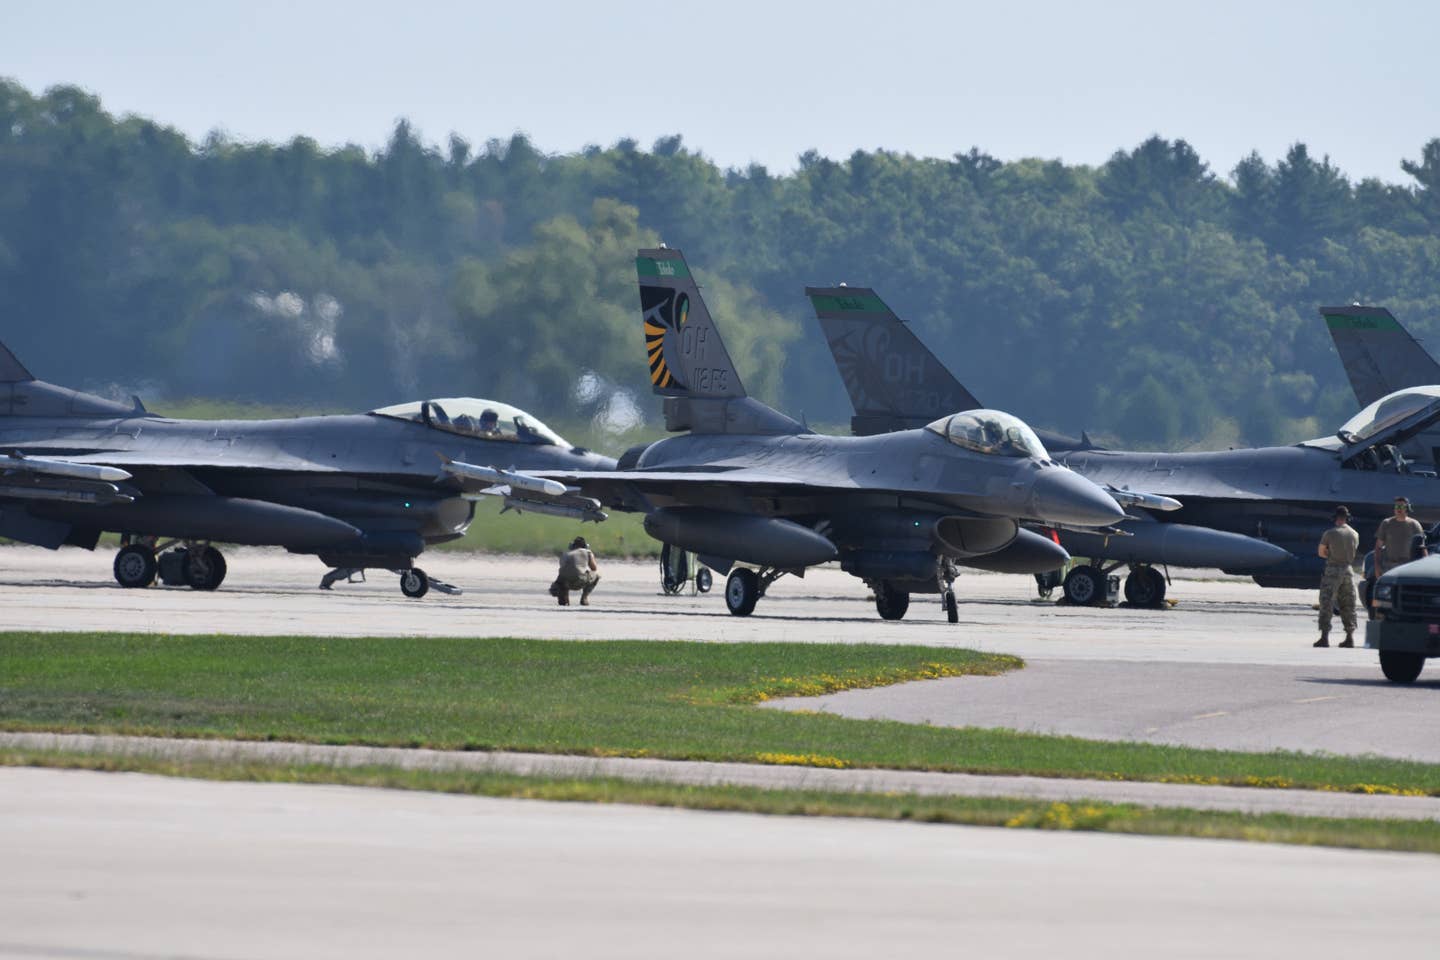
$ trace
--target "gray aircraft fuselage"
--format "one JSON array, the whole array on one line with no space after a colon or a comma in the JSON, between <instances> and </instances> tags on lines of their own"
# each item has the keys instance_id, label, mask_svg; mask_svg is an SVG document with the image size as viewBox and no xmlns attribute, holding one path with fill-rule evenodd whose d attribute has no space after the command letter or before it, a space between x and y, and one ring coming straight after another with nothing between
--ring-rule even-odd
<instances>
[{"instance_id":1,"label":"gray aircraft fuselage","mask_svg":"<svg viewBox=\"0 0 1440 960\"><path fill-rule=\"evenodd\" d=\"M1005 556L1016 568L1029 571L1065 560L1064 552L1051 541L1019 526L1019 520L1101 526L1122 518L1113 500L1092 484L1048 459L982 453L960 447L932 429L921 429L870 437L827 436L803 432L787 434L687 434L663 439L625 455L613 475L581 481L585 491L618 508L646 512L646 529L659 540L695 551L724 573L732 561L793 572L836 558L848 573L911 593L939 592L945 588L937 573L937 557L959 563L979 557Z\"/></svg>"},{"instance_id":2,"label":"gray aircraft fuselage","mask_svg":"<svg viewBox=\"0 0 1440 960\"><path fill-rule=\"evenodd\" d=\"M614 460L531 435L498 439L452 432L450 420L406 419L377 413L270 420L174 420L30 378L0 385L0 535L53 548L68 544L94 549L101 532L188 541L282 546L293 552L314 554L334 567L407 569L426 546L461 537L473 516L473 495L489 485L445 472L442 458L506 470L611 469ZM111 483L53 475L72 465L102 465L124 471L130 477ZM554 500L535 505L542 512L555 512ZM523 493L510 505L527 507Z\"/></svg>"},{"instance_id":3,"label":"gray aircraft fuselage","mask_svg":"<svg viewBox=\"0 0 1440 960\"><path fill-rule=\"evenodd\" d=\"M1352 511L1351 524L1361 536L1362 550L1374 543L1377 524L1391 514L1394 497L1405 496L1413 503L1412 515L1426 525L1440 520L1440 480L1428 475L1414 475L1388 470L1362 469L1345 461L1342 450L1328 448L1326 440L1291 446L1190 453L1145 453L1097 450L1064 453L1057 459L1096 483L1150 492L1181 500L1182 509L1153 518L1156 524L1175 523L1235 533L1267 541L1288 550L1293 559L1256 568L1228 567L1227 572L1249 574L1262 586L1317 587L1324 563L1315 553L1320 537L1331 524L1335 506L1344 504ZM1085 556L1087 547L1106 559L1127 560L1125 538L1116 537L1101 545L1084 534L1068 532L1061 537L1071 551ZM1143 526L1147 519L1124 524L1124 530Z\"/></svg>"}]
</instances>

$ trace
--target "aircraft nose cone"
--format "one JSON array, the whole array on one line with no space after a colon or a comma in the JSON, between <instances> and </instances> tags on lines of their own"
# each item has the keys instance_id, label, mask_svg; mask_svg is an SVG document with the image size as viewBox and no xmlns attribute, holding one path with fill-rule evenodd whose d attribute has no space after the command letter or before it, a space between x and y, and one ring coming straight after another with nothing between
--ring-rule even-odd
<instances>
[{"instance_id":1,"label":"aircraft nose cone","mask_svg":"<svg viewBox=\"0 0 1440 960\"><path fill-rule=\"evenodd\" d=\"M1095 484L1068 469L1051 467L1043 470L1033 479L1029 499L1037 520L1060 524L1101 527L1112 525L1125 519L1126 514L1111 496Z\"/></svg>"}]
</instances>

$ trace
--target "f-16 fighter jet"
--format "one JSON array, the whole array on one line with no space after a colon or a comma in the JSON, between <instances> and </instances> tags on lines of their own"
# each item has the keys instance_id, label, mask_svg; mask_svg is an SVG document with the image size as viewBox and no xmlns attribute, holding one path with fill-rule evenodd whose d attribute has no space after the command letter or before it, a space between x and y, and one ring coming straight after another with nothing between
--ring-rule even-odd
<instances>
[{"instance_id":1,"label":"f-16 fighter jet","mask_svg":"<svg viewBox=\"0 0 1440 960\"><path fill-rule=\"evenodd\" d=\"M823 436L748 396L682 254L671 248L640 250L637 260L644 334L652 386L663 398L666 429L687 432L627 451L614 473L545 473L621 509L645 512L645 530L664 543L696 552L706 565L728 575L724 597L731 614L747 616L777 577L832 560L872 586L880 616L896 620L905 614L912 593L939 594L950 623L958 619L952 584L958 561L1013 551L1018 570L1052 569L1068 557L1057 544L1020 526L1020 521L1102 528L1125 518L1112 496L1053 461L1031 429L1015 417L989 409L942 416L926 427L878 437Z\"/></svg>"},{"instance_id":2,"label":"f-16 fighter jet","mask_svg":"<svg viewBox=\"0 0 1440 960\"><path fill-rule=\"evenodd\" d=\"M418 598L430 589L456 590L430 578L412 562L429 545L462 537L473 516L476 497L502 495L507 507L598 521L605 517L597 502L527 472L538 468L608 470L614 461L571 446L532 416L501 403L465 397L395 405L360 415L264 420L190 421L153 416L138 402L125 405L37 380L0 344L0 536L55 549L65 544L94 549L105 530L123 537L112 567L122 587L148 587L157 578L203 590L215 590L226 576L226 560L213 543L283 546L291 552L316 555L333 568L321 587L371 568L398 572L403 594Z\"/></svg>"},{"instance_id":3,"label":"f-16 fighter jet","mask_svg":"<svg viewBox=\"0 0 1440 960\"><path fill-rule=\"evenodd\" d=\"M1141 489L1149 497L1179 501L1179 509L1164 510L1143 498L1126 501L1131 517L1120 526L1127 536L1104 536L1061 530L1060 541L1070 551L1098 562L1073 568L1063 585L1067 599L1081 604L1103 598L1102 577L1120 566L1130 565L1124 593L1134 605L1158 605L1164 598L1166 579L1153 565L1213 567L1250 576L1263 587L1318 588L1324 562L1314 552L1337 504L1347 504L1362 542L1373 542L1377 524L1392 512L1395 497L1409 497L1415 517L1428 524L1440 520L1440 483L1432 471L1412 472L1394 448L1440 420L1440 385L1399 391L1377 399L1330 436L1291 446L1180 454L1101 450L1085 443L1058 455L1063 463L1125 500ZM868 287L807 288L857 411L856 429L910 416L915 406L954 377Z\"/></svg>"}]
</instances>

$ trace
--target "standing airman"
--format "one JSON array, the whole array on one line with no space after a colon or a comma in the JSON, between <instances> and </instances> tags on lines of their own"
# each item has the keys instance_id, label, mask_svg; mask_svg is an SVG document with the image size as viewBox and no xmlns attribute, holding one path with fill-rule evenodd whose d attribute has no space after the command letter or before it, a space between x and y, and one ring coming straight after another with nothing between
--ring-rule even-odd
<instances>
[{"instance_id":1,"label":"standing airman","mask_svg":"<svg viewBox=\"0 0 1440 960\"><path fill-rule=\"evenodd\" d=\"M1405 496L1397 496L1394 502L1394 515L1382 521L1377 528L1374 569L1377 580L1387 570L1415 559L1412 555L1414 538L1425 534L1423 526L1409 515L1410 501ZM1422 547L1420 555L1425 555Z\"/></svg>"},{"instance_id":2,"label":"standing airman","mask_svg":"<svg viewBox=\"0 0 1440 960\"><path fill-rule=\"evenodd\" d=\"M1337 646L1354 647L1353 634L1357 624L1356 610L1357 600L1352 568L1358 551L1359 539L1357 532L1348 524L1350 513L1344 505L1335 507L1334 525L1323 534L1318 549L1318 555L1326 560L1319 594L1319 619L1320 637L1314 647L1328 647L1333 608L1338 604L1345 632L1345 639Z\"/></svg>"}]
</instances>

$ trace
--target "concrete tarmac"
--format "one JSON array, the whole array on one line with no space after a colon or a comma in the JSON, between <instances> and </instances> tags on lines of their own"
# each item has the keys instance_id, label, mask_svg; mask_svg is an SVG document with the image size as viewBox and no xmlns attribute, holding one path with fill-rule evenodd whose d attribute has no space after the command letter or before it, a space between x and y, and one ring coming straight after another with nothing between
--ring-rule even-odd
<instances>
[{"instance_id":1,"label":"concrete tarmac","mask_svg":"<svg viewBox=\"0 0 1440 960\"><path fill-rule=\"evenodd\" d=\"M1037 600L1031 577L966 573L959 582L960 624L947 624L935 598L916 596L904 621L880 621L862 583L830 567L778 581L749 618L730 616L718 589L707 595L664 596L655 563L602 562L603 579L590 607L558 608L544 590L554 575L553 560L437 552L421 559L431 572L466 589L459 597L434 592L419 601L403 597L392 574L373 574L368 582L315 589L324 568L312 558L259 549L229 550L229 578L211 594L183 588L121 589L109 575L109 553L0 547L0 604L6 629L127 630L181 633L437 636L498 635L576 639L680 639L710 641L875 642L959 646L1025 656L1030 666L1009 676L913 684L800 701L794 707L934 724L996 726L1096 737L1258 750L1283 749L1381 755L1440 762L1440 743L1429 722L1440 683L1440 666L1432 666L1412 688L1384 682L1373 650L1313 649L1315 602L1309 591L1266 590L1239 578L1177 579L1169 594L1180 603L1167 610L1075 608Z\"/></svg>"},{"instance_id":2,"label":"concrete tarmac","mask_svg":"<svg viewBox=\"0 0 1440 960\"><path fill-rule=\"evenodd\" d=\"M776 581L750 618L729 616L721 594L722 580L709 595L661 595L657 564L601 561L603 578L590 607L558 608L545 591L555 572L554 560L452 553L426 554L420 562L429 572L466 589L460 597L433 592L419 601L402 597L395 576L375 571L367 584L339 584L330 592L315 589L325 568L314 559L270 549L228 549L229 578L211 594L180 587L120 589L111 576L112 553L66 549L55 552L29 547L0 547L0 608L5 628L45 630L128 630L182 633L226 632L248 634L555 637L569 639L684 639L708 641L873 642L960 646L1040 658L1325 666L1348 665L1377 672L1373 651L1313 650L1315 596L1309 591L1265 590L1238 578L1176 580L1170 594L1180 605L1168 610L1078 608L1037 601L1033 577L966 572L958 582L960 623L947 624L936 596L915 596L904 621L881 621L863 583L830 566Z\"/></svg>"},{"instance_id":3,"label":"concrete tarmac","mask_svg":"<svg viewBox=\"0 0 1440 960\"><path fill-rule=\"evenodd\" d=\"M1440 668L1411 686L1386 682L1376 668L1130 662L1034 659L1023 669L996 677L944 679L814 697L771 701L766 707L827 712L848 717L961 727L1003 728L1107 740L1134 741L1245 751L1285 750L1383 756L1440 764L1440 742L1433 721L1440 706Z\"/></svg>"},{"instance_id":4,"label":"concrete tarmac","mask_svg":"<svg viewBox=\"0 0 1440 960\"><path fill-rule=\"evenodd\" d=\"M339 787L191 781L79 771L0 769L0 957L123 960L497 956L516 957L824 957L841 960L890 956L1131 957L1421 956L1434 947L1433 892L1440 883L1440 857L1225 842L746 815L488 799Z\"/></svg>"}]
</instances>

